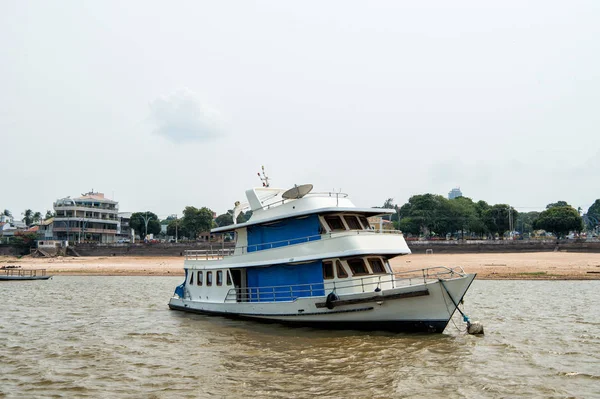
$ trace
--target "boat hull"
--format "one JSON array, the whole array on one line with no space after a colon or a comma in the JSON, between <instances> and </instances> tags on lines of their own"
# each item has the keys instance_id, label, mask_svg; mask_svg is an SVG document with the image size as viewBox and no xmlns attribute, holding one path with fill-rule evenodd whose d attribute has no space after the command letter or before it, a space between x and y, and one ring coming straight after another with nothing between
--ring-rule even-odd
<instances>
[{"instance_id":1,"label":"boat hull","mask_svg":"<svg viewBox=\"0 0 600 399\"><path fill-rule=\"evenodd\" d=\"M0 276L0 281L9 281L36 280L47 280L53 277L51 276Z\"/></svg>"},{"instance_id":2,"label":"boat hull","mask_svg":"<svg viewBox=\"0 0 600 399\"><path fill-rule=\"evenodd\" d=\"M344 295L326 307L326 297L315 297L301 298L287 302L240 302L226 303L197 301L173 297L169 303L170 309L194 313L223 316L232 318L245 319L298 326L306 326L327 329L345 329L374 331L423 332L439 333L443 332L456 309L475 277L474 273L447 280L442 285L439 280L426 283L373 293L367 293L356 295Z\"/></svg>"}]
</instances>

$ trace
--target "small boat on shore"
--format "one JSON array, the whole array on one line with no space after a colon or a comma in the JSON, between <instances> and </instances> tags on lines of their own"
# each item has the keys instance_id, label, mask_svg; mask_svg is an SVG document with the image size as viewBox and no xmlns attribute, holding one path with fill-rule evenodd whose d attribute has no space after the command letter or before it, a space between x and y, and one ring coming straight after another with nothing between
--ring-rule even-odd
<instances>
[{"instance_id":1,"label":"small boat on shore","mask_svg":"<svg viewBox=\"0 0 600 399\"><path fill-rule=\"evenodd\" d=\"M53 277L47 274L45 269L22 269L19 267L2 267L0 270L0 281L32 280L47 280Z\"/></svg>"},{"instance_id":2,"label":"small boat on shore","mask_svg":"<svg viewBox=\"0 0 600 399\"><path fill-rule=\"evenodd\" d=\"M270 188L266 185L246 191L248 204L236 203L233 216L234 221L244 208L253 210L252 217L246 222L212 229L211 234L224 234L235 243L235 247L216 250L185 251L185 281L176 288L168 306L173 310L331 329L383 330L409 332L443 332L473 281L476 276L459 269L435 267L395 273L388 260L411 253L400 231L374 228L367 218L393 213L390 209L356 208L347 195L339 193L312 193L312 185L300 185L288 190Z\"/></svg>"}]
</instances>

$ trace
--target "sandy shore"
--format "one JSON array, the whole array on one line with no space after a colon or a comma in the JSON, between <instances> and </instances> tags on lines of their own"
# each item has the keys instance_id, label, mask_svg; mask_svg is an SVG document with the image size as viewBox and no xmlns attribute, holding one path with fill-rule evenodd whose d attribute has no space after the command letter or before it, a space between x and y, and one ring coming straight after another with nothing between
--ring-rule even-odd
<instances>
[{"instance_id":1,"label":"sandy shore","mask_svg":"<svg viewBox=\"0 0 600 399\"><path fill-rule=\"evenodd\" d=\"M410 255L392 259L392 266L398 271L418 269L434 266L463 267L464 271L478 273L478 279L600 279L600 253L539 252L535 253L461 254ZM163 276L183 275L183 257L77 257L33 258L28 256L20 258L1 256L0 266L14 265L29 269L46 269L49 275L106 275L110 276L151 275Z\"/></svg>"}]
</instances>

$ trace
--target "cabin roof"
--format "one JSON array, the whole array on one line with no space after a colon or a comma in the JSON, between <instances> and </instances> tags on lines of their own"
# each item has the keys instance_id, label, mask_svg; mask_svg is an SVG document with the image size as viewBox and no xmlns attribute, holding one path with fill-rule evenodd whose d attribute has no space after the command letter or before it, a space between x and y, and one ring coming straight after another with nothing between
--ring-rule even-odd
<instances>
[{"instance_id":1,"label":"cabin roof","mask_svg":"<svg viewBox=\"0 0 600 399\"><path fill-rule=\"evenodd\" d=\"M315 214L338 213L358 213L367 216L373 216L385 214L392 214L396 212L394 209L376 208L339 207L325 207L327 208L312 209L263 218L253 221L252 218L247 222L238 224L234 224L217 228L211 230L212 233L220 233L234 230L254 225L267 223L280 220Z\"/></svg>"}]
</instances>

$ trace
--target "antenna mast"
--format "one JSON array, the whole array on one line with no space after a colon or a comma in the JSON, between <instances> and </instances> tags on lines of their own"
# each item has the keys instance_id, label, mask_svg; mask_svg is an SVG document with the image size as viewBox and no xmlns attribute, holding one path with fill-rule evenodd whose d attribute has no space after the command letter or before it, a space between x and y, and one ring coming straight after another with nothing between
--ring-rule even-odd
<instances>
[{"instance_id":1,"label":"antenna mast","mask_svg":"<svg viewBox=\"0 0 600 399\"><path fill-rule=\"evenodd\" d=\"M264 166L262 166L262 176L260 172L258 174L259 177L263 183L263 187L269 187L269 178L266 173L265 170Z\"/></svg>"}]
</instances>

